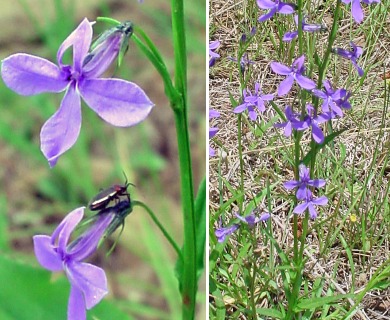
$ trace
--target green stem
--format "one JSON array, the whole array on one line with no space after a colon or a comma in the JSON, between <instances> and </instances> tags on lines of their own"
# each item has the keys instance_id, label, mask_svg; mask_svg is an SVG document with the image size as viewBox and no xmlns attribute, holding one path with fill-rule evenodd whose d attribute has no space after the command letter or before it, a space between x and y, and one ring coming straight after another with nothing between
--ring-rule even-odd
<instances>
[{"instance_id":1,"label":"green stem","mask_svg":"<svg viewBox=\"0 0 390 320\"><path fill-rule=\"evenodd\" d=\"M178 255L178 256L182 261L182 255L181 251L179 247L173 239L160 222L157 217L154 213L147 205L142 202L138 201L134 200L136 201L132 201L132 205L142 207L149 215L153 221L157 226L171 245Z\"/></svg>"},{"instance_id":2,"label":"green stem","mask_svg":"<svg viewBox=\"0 0 390 320\"><path fill-rule=\"evenodd\" d=\"M196 230L194 204L194 192L193 187L191 157L189 139L189 132L187 114L187 68L186 45L185 26L184 15L183 0L171 0L173 43L175 58L175 87L181 96L180 101L170 101L174 111L180 167L182 205L184 228L183 261L183 266L181 276L182 312L183 320L192 320L195 316L195 311L197 287L196 262Z\"/></svg>"},{"instance_id":3,"label":"green stem","mask_svg":"<svg viewBox=\"0 0 390 320\"><path fill-rule=\"evenodd\" d=\"M187 120L184 108L177 108L175 114L175 122L176 126L178 147L180 166L182 205L184 225L183 265L181 284L182 284L183 319L193 319L195 310L195 301L197 289L196 270L196 230L195 223L194 200L194 194L193 189L190 151Z\"/></svg>"}]
</instances>

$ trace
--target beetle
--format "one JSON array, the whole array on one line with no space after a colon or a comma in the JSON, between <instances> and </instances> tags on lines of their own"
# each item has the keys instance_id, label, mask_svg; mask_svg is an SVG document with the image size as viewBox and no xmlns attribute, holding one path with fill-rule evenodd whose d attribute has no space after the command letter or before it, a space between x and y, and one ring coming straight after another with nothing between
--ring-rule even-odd
<instances>
[{"instance_id":1,"label":"beetle","mask_svg":"<svg viewBox=\"0 0 390 320\"><path fill-rule=\"evenodd\" d=\"M89 202L88 207L91 211L95 211L105 209L112 200L115 200L119 201L121 196L126 196L129 203L131 203L131 200L129 192L128 193L127 189L129 185L135 186L128 182L126 177L125 185L116 184L108 188L101 191Z\"/></svg>"}]
</instances>

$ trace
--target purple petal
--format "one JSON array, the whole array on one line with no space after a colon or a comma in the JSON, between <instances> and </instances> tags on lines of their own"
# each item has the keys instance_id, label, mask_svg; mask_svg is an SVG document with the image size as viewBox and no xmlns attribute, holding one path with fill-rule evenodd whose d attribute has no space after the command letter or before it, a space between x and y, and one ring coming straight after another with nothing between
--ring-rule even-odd
<instances>
[{"instance_id":1,"label":"purple petal","mask_svg":"<svg viewBox=\"0 0 390 320\"><path fill-rule=\"evenodd\" d=\"M267 10L270 9L274 8L276 6L275 2L274 2L270 0L258 0L256 1L259 8Z\"/></svg>"},{"instance_id":2,"label":"purple petal","mask_svg":"<svg viewBox=\"0 0 390 320\"><path fill-rule=\"evenodd\" d=\"M116 213L114 209L108 208L104 213L99 215L96 221L80 236L73 242L68 246L68 259L75 261L81 261L87 258L96 251L98 244L106 230L114 218Z\"/></svg>"},{"instance_id":3,"label":"purple petal","mask_svg":"<svg viewBox=\"0 0 390 320\"><path fill-rule=\"evenodd\" d=\"M313 124L312 127L312 134L314 141L320 144L324 142L324 135L322 131L318 126Z\"/></svg>"},{"instance_id":4,"label":"purple petal","mask_svg":"<svg viewBox=\"0 0 390 320\"><path fill-rule=\"evenodd\" d=\"M215 127L211 127L209 130L209 139L213 138L219 130L219 129Z\"/></svg>"},{"instance_id":5,"label":"purple petal","mask_svg":"<svg viewBox=\"0 0 390 320\"><path fill-rule=\"evenodd\" d=\"M75 71L81 72L82 65L84 58L87 54L89 50L91 44L92 38L92 27L90 22L85 18L79 25L64 41L61 45L57 53L57 60L60 66L63 66L62 62L62 58L65 51L73 45L73 63Z\"/></svg>"},{"instance_id":6,"label":"purple petal","mask_svg":"<svg viewBox=\"0 0 390 320\"><path fill-rule=\"evenodd\" d=\"M290 76L286 76L288 77L280 83L278 90L278 95L281 96L285 95L291 90L294 80L294 78L291 74Z\"/></svg>"},{"instance_id":7,"label":"purple petal","mask_svg":"<svg viewBox=\"0 0 390 320\"><path fill-rule=\"evenodd\" d=\"M71 287L68 305L67 318L69 320L75 319L84 320L86 319L86 308L84 298L82 292L77 287L72 285Z\"/></svg>"},{"instance_id":8,"label":"purple petal","mask_svg":"<svg viewBox=\"0 0 390 320\"><path fill-rule=\"evenodd\" d=\"M61 231L59 232L58 236L58 245L59 250L64 251L69 241L70 236L73 231L81 220L84 214L84 211L85 207L79 207L70 212L63 220L57 228L53 234L54 236L56 233L57 229ZM53 237L52 235L52 239L53 241Z\"/></svg>"},{"instance_id":9,"label":"purple petal","mask_svg":"<svg viewBox=\"0 0 390 320\"><path fill-rule=\"evenodd\" d=\"M291 32L286 32L283 37L282 40L282 41L286 42L290 42L298 36L298 31L293 31Z\"/></svg>"},{"instance_id":10,"label":"purple petal","mask_svg":"<svg viewBox=\"0 0 390 320\"><path fill-rule=\"evenodd\" d=\"M291 136L292 132L292 126L291 122L287 122L287 123L284 130L284 135L287 137Z\"/></svg>"},{"instance_id":11,"label":"purple petal","mask_svg":"<svg viewBox=\"0 0 390 320\"><path fill-rule=\"evenodd\" d=\"M321 187L325 186L326 182L324 179L312 179L314 180L309 180L308 183L310 185L317 188L321 188Z\"/></svg>"},{"instance_id":12,"label":"purple petal","mask_svg":"<svg viewBox=\"0 0 390 320\"><path fill-rule=\"evenodd\" d=\"M328 95L322 91L318 89L313 89L312 91L313 95L319 98L324 99L324 100L328 98Z\"/></svg>"},{"instance_id":13,"label":"purple petal","mask_svg":"<svg viewBox=\"0 0 390 320\"><path fill-rule=\"evenodd\" d=\"M259 23L260 22L263 22L271 18L275 15L276 11L276 7L272 9L268 12L269 13L263 15L258 18Z\"/></svg>"},{"instance_id":14,"label":"purple petal","mask_svg":"<svg viewBox=\"0 0 390 320\"><path fill-rule=\"evenodd\" d=\"M358 72L358 74L361 78L364 74L364 70L358 66L356 62L355 61L351 61L353 65L356 69Z\"/></svg>"},{"instance_id":15,"label":"purple petal","mask_svg":"<svg viewBox=\"0 0 390 320\"><path fill-rule=\"evenodd\" d=\"M73 85L71 85L65 95L61 103L60 107L54 115L46 121L41 130L40 136L41 138L41 149L48 161L50 166L52 167L57 163L58 159L61 155L72 147L78 138L81 126L81 113L80 98Z\"/></svg>"},{"instance_id":16,"label":"purple petal","mask_svg":"<svg viewBox=\"0 0 390 320\"><path fill-rule=\"evenodd\" d=\"M211 41L209 44L209 49L213 50L217 49L220 45L220 41L216 40L215 41Z\"/></svg>"},{"instance_id":17,"label":"purple petal","mask_svg":"<svg viewBox=\"0 0 390 320\"><path fill-rule=\"evenodd\" d=\"M307 208L308 206L308 202L305 202L296 206L293 212L298 214L302 214Z\"/></svg>"},{"instance_id":18,"label":"purple petal","mask_svg":"<svg viewBox=\"0 0 390 320\"><path fill-rule=\"evenodd\" d=\"M307 90L311 90L315 88L316 86L315 82L312 80L300 74L296 74L295 78L298 84L303 88Z\"/></svg>"},{"instance_id":19,"label":"purple petal","mask_svg":"<svg viewBox=\"0 0 390 320\"><path fill-rule=\"evenodd\" d=\"M290 14L294 13L295 9L293 5L286 3L281 3L281 2L279 3L278 12L281 14Z\"/></svg>"},{"instance_id":20,"label":"purple petal","mask_svg":"<svg viewBox=\"0 0 390 320\"><path fill-rule=\"evenodd\" d=\"M299 70L302 69L302 68L304 64L305 59L305 55L301 55L301 56L294 60L293 65L294 66Z\"/></svg>"},{"instance_id":21,"label":"purple petal","mask_svg":"<svg viewBox=\"0 0 390 320\"><path fill-rule=\"evenodd\" d=\"M82 71L83 75L87 78L97 78L101 76L109 67L112 63L118 56L121 47L123 34L119 33L116 33L110 36L90 52L83 60ZM88 62L85 61L88 59Z\"/></svg>"},{"instance_id":22,"label":"purple petal","mask_svg":"<svg viewBox=\"0 0 390 320\"><path fill-rule=\"evenodd\" d=\"M298 189L296 195L297 199L302 200L306 198L309 192L311 195L311 191L306 187L306 184L301 184Z\"/></svg>"},{"instance_id":23,"label":"purple petal","mask_svg":"<svg viewBox=\"0 0 390 320\"><path fill-rule=\"evenodd\" d=\"M315 207L310 203L309 203L308 207L310 218L314 220L315 218L316 220L317 214L318 216L316 209L315 211Z\"/></svg>"},{"instance_id":24,"label":"purple petal","mask_svg":"<svg viewBox=\"0 0 390 320\"><path fill-rule=\"evenodd\" d=\"M214 149L209 146L209 157L211 157L215 156L216 153Z\"/></svg>"},{"instance_id":25,"label":"purple petal","mask_svg":"<svg viewBox=\"0 0 390 320\"><path fill-rule=\"evenodd\" d=\"M106 276L104 270L91 264L87 263L72 262L67 265L66 272L69 280L71 284L77 288L82 292L85 302L86 308L90 309L98 303L99 303L104 296L108 293Z\"/></svg>"},{"instance_id":26,"label":"purple petal","mask_svg":"<svg viewBox=\"0 0 390 320\"><path fill-rule=\"evenodd\" d=\"M54 248L51 242L51 237L44 235L37 235L33 237L34 248L34 252L37 259L40 264L46 269L53 271L61 271L63 268L62 259Z\"/></svg>"},{"instance_id":27,"label":"purple petal","mask_svg":"<svg viewBox=\"0 0 390 320\"><path fill-rule=\"evenodd\" d=\"M26 54L14 54L2 61L1 73L4 83L12 90L21 95L33 95L45 92L59 92L64 90L69 83L66 79L64 75L56 65L46 59Z\"/></svg>"},{"instance_id":28,"label":"purple petal","mask_svg":"<svg viewBox=\"0 0 390 320\"><path fill-rule=\"evenodd\" d=\"M361 23L363 21L364 15L363 11L360 4L360 0L352 0L352 15L354 19L357 23Z\"/></svg>"},{"instance_id":29,"label":"purple petal","mask_svg":"<svg viewBox=\"0 0 390 320\"><path fill-rule=\"evenodd\" d=\"M270 214L266 212L262 214L258 220L259 221L265 221L269 219L270 218Z\"/></svg>"},{"instance_id":30,"label":"purple petal","mask_svg":"<svg viewBox=\"0 0 390 320\"><path fill-rule=\"evenodd\" d=\"M328 200L326 196L322 196L316 199L312 200L312 204L313 202L314 204L322 206L327 204L328 202Z\"/></svg>"},{"instance_id":31,"label":"purple petal","mask_svg":"<svg viewBox=\"0 0 390 320\"><path fill-rule=\"evenodd\" d=\"M209 111L209 120L213 118L219 117L220 115L220 113L218 111L211 109Z\"/></svg>"},{"instance_id":32,"label":"purple petal","mask_svg":"<svg viewBox=\"0 0 390 320\"><path fill-rule=\"evenodd\" d=\"M262 100L266 101L270 101L273 100L274 96L274 94L265 94L267 95L263 95L261 96Z\"/></svg>"},{"instance_id":33,"label":"purple petal","mask_svg":"<svg viewBox=\"0 0 390 320\"><path fill-rule=\"evenodd\" d=\"M271 62L270 66L273 71L278 74L287 76L288 75L292 72L292 69L289 67L282 64L278 62Z\"/></svg>"},{"instance_id":34,"label":"purple petal","mask_svg":"<svg viewBox=\"0 0 390 320\"><path fill-rule=\"evenodd\" d=\"M288 181L283 184L286 189L289 190L293 189L299 186L300 184L300 182L295 180L290 180L292 181Z\"/></svg>"},{"instance_id":35,"label":"purple petal","mask_svg":"<svg viewBox=\"0 0 390 320\"><path fill-rule=\"evenodd\" d=\"M247 109L247 103L244 103L240 105L235 108L234 108L233 112L236 113L241 113Z\"/></svg>"},{"instance_id":36,"label":"purple petal","mask_svg":"<svg viewBox=\"0 0 390 320\"><path fill-rule=\"evenodd\" d=\"M121 79L88 79L79 84L79 90L83 98L89 107L95 111L102 119L115 126L122 127L132 126L144 120L148 115L154 105L149 99L141 88L135 84Z\"/></svg>"},{"instance_id":37,"label":"purple petal","mask_svg":"<svg viewBox=\"0 0 390 320\"><path fill-rule=\"evenodd\" d=\"M248 109L249 118L253 121L256 121L257 117L257 113L256 112L252 106L249 106Z\"/></svg>"}]
</instances>

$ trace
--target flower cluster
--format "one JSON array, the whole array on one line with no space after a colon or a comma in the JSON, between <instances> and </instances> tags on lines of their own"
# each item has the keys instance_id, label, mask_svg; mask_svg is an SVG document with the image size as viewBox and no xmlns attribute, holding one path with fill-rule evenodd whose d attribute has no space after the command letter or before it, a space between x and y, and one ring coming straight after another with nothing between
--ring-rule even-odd
<instances>
[{"instance_id":1,"label":"flower cluster","mask_svg":"<svg viewBox=\"0 0 390 320\"><path fill-rule=\"evenodd\" d=\"M135 84L121 79L109 78L101 78L102 75L119 54L122 46L123 36L120 32L114 33L95 49L91 51L92 33L92 23L85 18L76 29L62 43L57 53L57 65L43 58L23 53L14 54L3 60L1 69L1 73L4 83L11 89L21 95L34 95L46 92L51 92L55 93L65 91L60 107L57 111L43 126L40 133L41 143L41 149L51 167L55 166L60 156L74 145L79 135L81 127L81 99L104 120L113 126L124 127L132 126L144 120L151 111L153 104L141 88ZM68 65L63 62L64 53L71 48L73 49L73 65Z\"/></svg>"},{"instance_id":2,"label":"flower cluster","mask_svg":"<svg viewBox=\"0 0 390 320\"><path fill-rule=\"evenodd\" d=\"M277 96L284 96L291 92L295 81L301 90L306 90L312 97L313 104L306 102L305 109L298 112L290 106L285 106L285 121L274 125L278 128L284 128L284 135L288 137L292 135L293 131L302 131L310 129L313 142L320 144L325 143L326 138L321 126L327 122L339 117L343 117L343 110L352 109L349 100L351 94L346 88L334 88L328 79L322 80L322 88L306 74L305 61L305 55L301 54L290 66L273 60L270 65L271 71L286 78L278 85ZM301 214L307 211L312 219L316 218L318 214L315 207L327 205L328 200L326 196L313 197L313 188L321 188L326 184L324 179L310 179L310 171L303 163L299 167L299 180L288 181L284 184L287 190L291 190L297 188L296 197L300 202L294 209L294 213ZM233 113L242 113L247 110L249 119L256 121L258 112L265 112L265 103L274 99L274 94L263 94L259 83L255 83L254 92L245 86L242 91L241 103L233 109ZM279 0L257 0L258 8L269 11L257 18L260 23L273 18L277 13L285 15L293 14L297 8L295 4L283 2ZM351 50L339 48L333 48L331 52L350 61L360 77L364 76L364 71L358 64L358 60L363 53L363 49L350 41ZM235 223L227 227L223 227L221 222L215 233L219 242L223 242L227 236L239 229L242 222L251 225L261 220L255 220L253 213L244 219L236 214L241 223ZM352 3L352 15L356 22L360 23L364 16L359 0L341 0L346 4ZM326 27L321 24L310 24L306 22L306 17L303 15L301 23L302 30L308 33L326 31ZM246 52L241 55L240 62L240 71L243 76L247 67L254 63L248 57ZM284 34L283 41L290 42L297 38L299 32L295 30ZM243 34L240 41L240 46L249 42L247 35ZM379 3L381 0L362 0L365 4ZM297 26L299 22L296 14L294 19ZM237 62L237 58L227 57L231 60ZM255 35L255 31L250 34L251 38Z\"/></svg>"},{"instance_id":3,"label":"flower cluster","mask_svg":"<svg viewBox=\"0 0 390 320\"><path fill-rule=\"evenodd\" d=\"M220 42L217 40L209 43L209 58L210 56L209 63L209 67L215 66L214 65L215 63L217 58L220 58L220 56L218 53L214 52L220 45Z\"/></svg>"},{"instance_id":4,"label":"flower cluster","mask_svg":"<svg viewBox=\"0 0 390 320\"><path fill-rule=\"evenodd\" d=\"M108 293L107 280L104 270L84 261L95 252L102 238L111 234L117 226L118 215L122 217L131 212L131 207L129 201L121 201L116 205L100 211L93 219L86 231L71 242L70 239L72 233L80 223L84 214L84 207L77 208L68 214L56 228L51 236L43 235L37 235L33 237L34 247L35 254L39 263L45 268L51 271L55 272L64 270L71 285L68 307L68 319L86 319L86 310L95 306Z\"/></svg>"},{"instance_id":5,"label":"flower cluster","mask_svg":"<svg viewBox=\"0 0 390 320\"><path fill-rule=\"evenodd\" d=\"M242 224L247 225L251 228L252 228L259 222L268 220L270 218L270 214L268 213L264 213L259 217L255 216L255 211L252 211L250 214L244 217L239 215L238 213L235 213L236 218L240 221L231 225L227 227L223 227L221 220L220 222L220 226L215 231L215 235L217 238L218 242L224 242L226 238L232 234L241 227Z\"/></svg>"},{"instance_id":6,"label":"flower cluster","mask_svg":"<svg viewBox=\"0 0 390 320\"><path fill-rule=\"evenodd\" d=\"M209 130L209 139L213 138L215 136L219 129L216 127L210 127ZM218 111L210 109L209 112L209 120L213 118L219 117L220 115L220 113ZM209 146L209 156L215 156L215 150Z\"/></svg>"}]
</instances>

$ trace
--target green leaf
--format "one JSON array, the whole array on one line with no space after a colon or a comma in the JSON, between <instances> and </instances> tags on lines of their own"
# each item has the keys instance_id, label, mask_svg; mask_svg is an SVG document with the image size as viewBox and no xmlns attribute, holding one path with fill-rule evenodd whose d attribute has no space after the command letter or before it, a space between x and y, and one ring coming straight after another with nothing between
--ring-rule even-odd
<instances>
[{"instance_id":1,"label":"green leaf","mask_svg":"<svg viewBox=\"0 0 390 320\"><path fill-rule=\"evenodd\" d=\"M44 269L35 267L7 256L0 256L0 283L2 283L0 294L0 319L37 320L47 319L56 320L61 320L66 319L68 301L70 286L65 276L56 277L54 281L50 273ZM103 300L100 304L88 312L88 319L132 319L108 302Z\"/></svg>"},{"instance_id":2,"label":"green leaf","mask_svg":"<svg viewBox=\"0 0 390 320\"><path fill-rule=\"evenodd\" d=\"M344 128L325 137L324 142L321 144L316 144L315 148L310 150L307 155L306 155L302 161L306 166L309 165L310 162L313 156L317 154L319 150L323 148L328 144L334 140L334 139L348 129L346 128Z\"/></svg>"},{"instance_id":3,"label":"green leaf","mask_svg":"<svg viewBox=\"0 0 390 320\"><path fill-rule=\"evenodd\" d=\"M272 309L260 308L256 308L256 310L257 314L267 316L272 318L273 319L282 319L283 317L282 313L280 311Z\"/></svg>"},{"instance_id":4,"label":"green leaf","mask_svg":"<svg viewBox=\"0 0 390 320\"><path fill-rule=\"evenodd\" d=\"M239 102L240 101L235 100L233 96L230 92L229 90L229 95L230 101L233 107L234 108L238 106Z\"/></svg>"},{"instance_id":5,"label":"green leaf","mask_svg":"<svg viewBox=\"0 0 390 320\"><path fill-rule=\"evenodd\" d=\"M195 212L196 218L195 216L196 224L196 238L197 240L196 247L197 275L197 279L198 281L203 272L204 268L204 257L206 237L206 178L204 178L199 187L197 195L195 201Z\"/></svg>"},{"instance_id":6,"label":"green leaf","mask_svg":"<svg viewBox=\"0 0 390 320\"><path fill-rule=\"evenodd\" d=\"M306 310L312 310L317 308L322 307L326 304L331 304L340 300L348 298L353 298L356 296L353 294L341 294L339 295L331 296L319 297L304 299L300 299L294 309L294 312L300 312Z\"/></svg>"}]
</instances>

